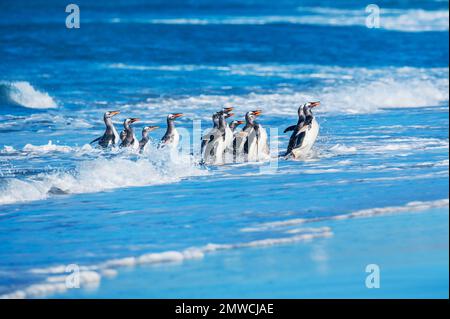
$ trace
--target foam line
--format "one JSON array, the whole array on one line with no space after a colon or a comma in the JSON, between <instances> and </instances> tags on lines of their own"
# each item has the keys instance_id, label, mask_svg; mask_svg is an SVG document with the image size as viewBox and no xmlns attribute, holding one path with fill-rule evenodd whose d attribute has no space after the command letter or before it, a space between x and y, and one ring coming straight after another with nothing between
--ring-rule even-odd
<instances>
[{"instance_id":1,"label":"foam line","mask_svg":"<svg viewBox=\"0 0 450 319\"><path fill-rule=\"evenodd\" d=\"M449 199L440 199L442 200L428 201L424 202L418 201L410 202L402 206L394 206L377 208L373 208L356 211L348 214L342 214L333 216L310 218L298 218L286 220L263 223L252 227L242 228L241 232L257 232L264 231L309 223L328 221L343 220L355 218L363 218L403 213L416 212L424 211L436 208L449 207Z\"/></svg>"},{"instance_id":2,"label":"foam line","mask_svg":"<svg viewBox=\"0 0 450 319\"><path fill-rule=\"evenodd\" d=\"M167 152L148 148L146 153L142 155L133 154L126 150L118 150L117 157L109 158L99 157L93 160L83 160L75 168L60 172L43 173L23 179L15 178L6 179L0 187L0 205L47 199L55 193L75 194L100 192L106 190L118 188L166 184L177 182L185 178L204 175L208 174L208 170L197 166L191 156L183 155L172 155ZM80 150L77 148L73 149L49 144L41 147L25 146L24 151L46 153L50 151L68 152ZM98 151L88 148L80 148L87 152L91 151L97 155Z\"/></svg>"},{"instance_id":3,"label":"foam line","mask_svg":"<svg viewBox=\"0 0 450 319\"><path fill-rule=\"evenodd\" d=\"M111 277L117 274L117 268L130 267L141 265L169 263L181 263L187 260L197 259L201 259L208 253L216 251L247 248L280 245L311 240L321 238L327 238L333 235L329 228L314 229L310 228L298 233L293 236L277 238L268 238L246 242L230 244L209 244L198 247L192 247L179 251L169 251L154 253L148 253L136 256L110 260L97 265L83 266L80 267L80 287L85 288L99 285L103 276L107 277ZM48 275L45 282L34 284L27 287L4 295L0 295L0 299L12 299L35 298L43 297L57 293L65 293L68 289L65 284L66 278L66 266L61 265L52 267L31 269L30 272L35 274Z\"/></svg>"},{"instance_id":4,"label":"foam line","mask_svg":"<svg viewBox=\"0 0 450 319\"><path fill-rule=\"evenodd\" d=\"M157 24L180 25L256 25L279 24L291 24L333 26L348 27L353 26L366 27L366 19L368 15L363 6L361 9L355 10L320 7L298 7L296 15L275 15L241 16L208 16L196 17L142 18L114 18L104 21L108 23L121 24ZM447 31L448 27L449 15L448 11L444 10L402 9L395 9L381 8L380 15L380 28L393 31L408 32Z\"/></svg>"}]
</instances>

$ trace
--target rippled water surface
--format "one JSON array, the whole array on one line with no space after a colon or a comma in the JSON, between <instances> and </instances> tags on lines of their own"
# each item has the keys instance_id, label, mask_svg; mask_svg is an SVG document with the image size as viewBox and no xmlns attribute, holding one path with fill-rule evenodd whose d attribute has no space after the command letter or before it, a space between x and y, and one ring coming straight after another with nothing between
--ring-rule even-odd
<instances>
[{"instance_id":1,"label":"rippled water surface","mask_svg":"<svg viewBox=\"0 0 450 319\"><path fill-rule=\"evenodd\" d=\"M232 1L95 1L80 1L81 29L65 29L64 1L1 2L0 6L0 297L141 297L448 297L448 138L448 1L379 1L381 12L380 29L370 29L365 26L365 7L355 1ZM195 123L209 127L211 114L225 106L234 108L235 117L242 118L246 110L263 109L260 121L271 135L272 161L209 167L198 165L197 153L173 155L155 148L165 129L165 116L172 111L186 114L176 125L191 134ZM125 150L102 151L91 147L89 142L103 133L102 113L116 108L122 112L113 120L119 130L124 117L140 117L136 127L138 136L143 125L160 125L150 136L154 139L142 155ZM289 137L282 130L295 123L298 104L319 99L322 103L315 113L321 130L312 152L300 161L276 159L286 148ZM366 265L380 266L381 288L366 289ZM65 283L69 264L79 265L81 289L68 289ZM197 146L198 140L189 135L190 142Z\"/></svg>"}]
</instances>

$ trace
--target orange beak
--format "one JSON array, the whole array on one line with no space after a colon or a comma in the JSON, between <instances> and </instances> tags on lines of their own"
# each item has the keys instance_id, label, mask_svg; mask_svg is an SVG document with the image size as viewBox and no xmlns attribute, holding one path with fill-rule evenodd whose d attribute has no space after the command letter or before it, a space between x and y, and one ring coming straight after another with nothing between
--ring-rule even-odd
<instances>
[{"instance_id":1,"label":"orange beak","mask_svg":"<svg viewBox=\"0 0 450 319\"><path fill-rule=\"evenodd\" d=\"M136 122L140 120L139 118L130 118L130 123L132 123Z\"/></svg>"},{"instance_id":2,"label":"orange beak","mask_svg":"<svg viewBox=\"0 0 450 319\"><path fill-rule=\"evenodd\" d=\"M256 110L251 112L256 116L258 116L262 114L262 111L260 110Z\"/></svg>"},{"instance_id":3,"label":"orange beak","mask_svg":"<svg viewBox=\"0 0 450 319\"><path fill-rule=\"evenodd\" d=\"M245 123L245 121L240 120L236 122L238 123L236 124L240 125Z\"/></svg>"},{"instance_id":4,"label":"orange beak","mask_svg":"<svg viewBox=\"0 0 450 319\"><path fill-rule=\"evenodd\" d=\"M151 131L153 131L159 128L159 126L148 126L148 130Z\"/></svg>"},{"instance_id":5,"label":"orange beak","mask_svg":"<svg viewBox=\"0 0 450 319\"><path fill-rule=\"evenodd\" d=\"M114 115L120 114L120 111L110 111L109 114L110 112L111 116L116 116Z\"/></svg>"},{"instance_id":6,"label":"orange beak","mask_svg":"<svg viewBox=\"0 0 450 319\"><path fill-rule=\"evenodd\" d=\"M176 113L172 114L174 118L178 118L183 116L183 113Z\"/></svg>"},{"instance_id":7,"label":"orange beak","mask_svg":"<svg viewBox=\"0 0 450 319\"><path fill-rule=\"evenodd\" d=\"M223 112L224 111L226 113L230 112L235 108L233 107L227 107L229 108L224 108Z\"/></svg>"},{"instance_id":8,"label":"orange beak","mask_svg":"<svg viewBox=\"0 0 450 319\"><path fill-rule=\"evenodd\" d=\"M310 102L311 106L312 107L316 107L320 105L320 101L315 101L317 102Z\"/></svg>"}]
</instances>

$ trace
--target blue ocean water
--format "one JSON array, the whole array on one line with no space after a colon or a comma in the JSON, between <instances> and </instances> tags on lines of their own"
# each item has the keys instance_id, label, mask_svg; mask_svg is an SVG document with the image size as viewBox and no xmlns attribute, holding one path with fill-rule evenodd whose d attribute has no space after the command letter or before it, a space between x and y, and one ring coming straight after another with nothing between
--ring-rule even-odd
<instances>
[{"instance_id":1,"label":"blue ocean water","mask_svg":"<svg viewBox=\"0 0 450 319\"><path fill-rule=\"evenodd\" d=\"M448 186L449 34L448 1L376 1L380 8L380 28L367 28L365 6L361 1L226 0L222 1L77 1L81 12L80 29L66 29L65 1L18 1L0 2L0 296L9 298L140 297L250 297L321 298L347 297L368 298L431 297L448 298L449 260ZM217 167L197 165L195 136L184 136L193 146L194 155L170 156L154 146L164 133L166 114L180 111L186 114L176 125L190 134L200 120L202 128L210 127L211 114L225 106L233 106L237 119L249 110L263 109L260 121L270 134L273 159L267 162L230 164ZM151 134L154 144L142 155L122 150L102 151L87 145L104 131L103 112L118 109L122 113L114 120L118 130L125 116L140 117L136 131L148 124L162 126ZM303 160L274 160L286 147L289 136L281 132L295 122L298 104L317 99L323 103L315 112L321 132L310 155ZM366 288L367 265L376 264L380 270L380 288ZM73 269L73 264L79 271L81 289L70 288L66 282Z\"/></svg>"}]
</instances>

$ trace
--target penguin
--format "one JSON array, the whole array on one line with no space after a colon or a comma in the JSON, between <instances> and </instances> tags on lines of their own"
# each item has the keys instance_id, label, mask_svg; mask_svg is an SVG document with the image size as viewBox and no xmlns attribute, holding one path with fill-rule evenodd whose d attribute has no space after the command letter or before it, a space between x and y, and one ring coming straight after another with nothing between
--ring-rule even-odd
<instances>
[{"instance_id":1,"label":"penguin","mask_svg":"<svg viewBox=\"0 0 450 319\"><path fill-rule=\"evenodd\" d=\"M125 140L126 136L126 134L127 134L125 129L123 129L120 133L119 137L121 142L121 143Z\"/></svg>"},{"instance_id":2,"label":"penguin","mask_svg":"<svg viewBox=\"0 0 450 319\"><path fill-rule=\"evenodd\" d=\"M229 118L229 117L234 115L233 113L229 113L234 110L234 107L226 107L228 108L223 108L220 112L224 113L225 114L225 118Z\"/></svg>"},{"instance_id":3,"label":"penguin","mask_svg":"<svg viewBox=\"0 0 450 319\"><path fill-rule=\"evenodd\" d=\"M292 131L291 135L285 156L287 157L291 156L295 158L298 158L307 153L312 147L317 137L319 130L319 126L312 113L312 109L320 105L319 101L316 102L309 102L302 105L298 108L298 121L296 125L290 126L284 130L284 134L285 133Z\"/></svg>"},{"instance_id":4,"label":"penguin","mask_svg":"<svg viewBox=\"0 0 450 319\"><path fill-rule=\"evenodd\" d=\"M225 113L225 119L227 119L235 115L233 114L235 113Z\"/></svg>"},{"instance_id":5,"label":"penguin","mask_svg":"<svg viewBox=\"0 0 450 319\"><path fill-rule=\"evenodd\" d=\"M233 133L226 121L226 119L234 115L233 113L229 113L233 110L232 106L221 110L213 115L213 128L206 133L202 138L201 151L202 162L210 164L221 164L225 163L225 154L227 151L232 149Z\"/></svg>"},{"instance_id":6,"label":"penguin","mask_svg":"<svg viewBox=\"0 0 450 319\"><path fill-rule=\"evenodd\" d=\"M176 129L175 127L174 120L184 115L181 113L172 113L174 114L169 114L167 117L167 129L165 134L162 138L158 146L158 148L162 148L166 146L169 146L175 148L178 146L179 140L179 134Z\"/></svg>"},{"instance_id":7,"label":"penguin","mask_svg":"<svg viewBox=\"0 0 450 319\"><path fill-rule=\"evenodd\" d=\"M107 147L116 145L119 141L119 135L112 121L112 117L113 117L118 114L120 114L120 111L107 111L109 112L105 112L103 117L106 128L105 133L101 136L97 138L90 142L90 144L97 142L100 147L107 148Z\"/></svg>"},{"instance_id":8,"label":"penguin","mask_svg":"<svg viewBox=\"0 0 450 319\"><path fill-rule=\"evenodd\" d=\"M225 163L225 152L227 148L227 133L232 135L231 130L228 126L225 119L226 115L223 111L217 112L218 123L218 127L211 130L203 139L203 146L201 156L202 154L202 162L208 164L220 165Z\"/></svg>"},{"instance_id":9,"label":"penguin","mask_svg":"<svg viewBox=\"0 0 450 319\"><path fill-rule=\"evenodd\" d=\"M253 127L255 120L256 116L260 115L258 110L255 111L251 111L246 113L245 118L245 125L240 132L236 132L234 135L233 146L233 151L234 159L237 160L237 156L242 157L244 154L244 149L247 139L249 132Z\"/></svg>"},{"instance_id":10,"label":"penguin","mask_svg":"<svg viewBox=\"0 0 450 319\"><path fill-rule=\"evenodd\" d=\"M135 149L139 149L139 142L136 137L134 133L134 131L131 125L131 124L136 122L139 121L139 118L129 118L125 119L123 124L125 133L121 142L120 147L131 147Z\"/></svg>"},{"instance_id":11,"label":"penguin","mask_svg":"<svg viewBox=\"0 0 450 319\"><path fill-rule=\"evenodd\" d=\"M148 134L153 131L160 127L158 126L145 126L142 130L142 137L140 141L139 142L139 148L141 152L143 151L145 147L149 140Z\"/></svg>"},{"instance_id":12,"label":"penguin","mask_svg":"<svg viewBox=\"0 0 450 319\"><path fill-rule=\"evenodd\" d=\"M232 132L234 132L238 126L245 123L245 121L237 120L233 120L229 125L230 128Z\"/></svg>"},{"instance_id":13,"label":"penguin","mask_svg":"<svg viewBox=\"0 0 450 319\"><path fill-rule=\"evenodd\" d=\"M267 131L256 121L256 117L262 114L261 110L246 112L245 120L246 118L246 124L241 132L236 133L233 143L233 154L236 160L238 156L244 157L244 160L251 161L257 161L269 156L269 148L267 142Z\"/></svg>"},{"instance_id":14,"label":"penguin","mask_svg":"<svg viewBox=\"0 0 450 319\"><path fill-rule=\"evenodd\" d=\"M233 146L233 142L234 136L233 131L225 120L235 115L232 113L230 113L233 108L227 108L222 111L223 116L219 117L219 121L223 121L222 125L224 129L224 150L226 157L225 161L227 161L232 158Z\"/></svg>"},{"instance_id":15,"label":"penguin","mask_svg":"<svg viewBox=\"0 0 450 319\"><path fill-rule=\"evenodd\" d=\"M219 122L218 112L216 113L214 113L212 117L213 127L214 128L218 128Z\"/></svg>"}]
</instances>

